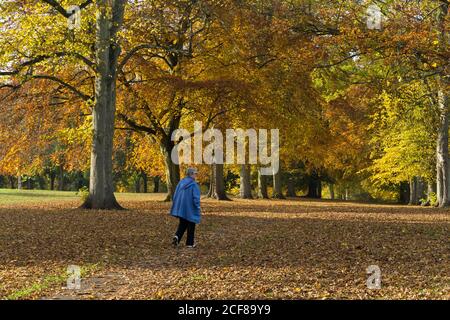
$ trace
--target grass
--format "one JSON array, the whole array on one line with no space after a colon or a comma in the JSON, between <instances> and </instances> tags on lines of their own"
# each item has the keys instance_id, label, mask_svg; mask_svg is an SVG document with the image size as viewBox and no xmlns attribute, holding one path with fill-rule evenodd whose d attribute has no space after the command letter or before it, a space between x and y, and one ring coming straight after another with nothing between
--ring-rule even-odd
<instances>
[{"instance_id":1,"label":"grass","mask_svg":"<svg viewBox=\"0 0 450 320\"><path fill-rule=\"evenodd\" d=\"M61 191L39 190L28 190L6 189L0 189L0 205L37 202L46 201L57 201L74 200L78 199L76 192L70 191Z\"/></svg>"},{"instance_id":2,"label":"grass","mask_svg":"<svg viewBox=\"0 0 450 320\"><path fill-rule=\"evenodd\" d=\"M170 245L170 239L176 227L176 220L168 215L170 204L163 202L164 194L116 194L119 201L128 211L78 210L79 198L70 192L22 191L0 190L0 299L36 299L69 296L79 299L292 299L450 299L450 287L448 236L450 229L450 215L447 209L324 201L310 201L305 199L275 200L234 200L228 203L202 199L203 219L196 232L197 249L191 251L183 247L174 250ZM71 264L82 266L100 265L86 275L84 292L63 290L60 285L65 283L64 270ZM369 290L366 286L366 267L377 264L382 272L382 290Z\"/></svg>"},{"instance_id":3,"label":"grass","mask_svg":"<svg viewBox=\"0 0 450 320\"><path fill-rule=\"evenodd\" d=\"M0 205L6 205L26 203L47 202L81 201L81 197L74 191L29 190L5 189L0 189ZM120 200L127 201L127 200L140 201L145 201L154 198L154 194L119 193L116 193L116 197Z\"/></svg>"}]
</instances>

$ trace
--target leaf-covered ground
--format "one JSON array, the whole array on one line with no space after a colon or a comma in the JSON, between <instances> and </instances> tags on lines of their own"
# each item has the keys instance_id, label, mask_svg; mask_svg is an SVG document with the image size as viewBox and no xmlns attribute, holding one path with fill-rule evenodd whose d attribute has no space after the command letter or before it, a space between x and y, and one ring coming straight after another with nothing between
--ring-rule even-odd
<instances>
[{"instance_id":1,"label":"leaf-covered ground","mask_svg":"<svg viewBox=\"0 0 450 320\"><path fill-rule=\"evenodd\" d=\"M431 208L363 204L296 199L287 201L265 200L236 200L229 202L203 201L204 217L196 232L198 247L193 250L182 247L174 250L169 244L178 222L168 215L169 204L162 202L162 195L125 195L118 198L128 211L92 211L75 209L78 201L74 196L56 201L0 201L0 298L5 299L212 299L220 298L267 299L367 299L392 298L409 299L450 299L450 216L448 211ZM82 267L82 288L78 291L65 289L65 270L70 263ZM366 268L371 264L381 267L382 289L368 290Z\"/></svg>"}]
</instances>

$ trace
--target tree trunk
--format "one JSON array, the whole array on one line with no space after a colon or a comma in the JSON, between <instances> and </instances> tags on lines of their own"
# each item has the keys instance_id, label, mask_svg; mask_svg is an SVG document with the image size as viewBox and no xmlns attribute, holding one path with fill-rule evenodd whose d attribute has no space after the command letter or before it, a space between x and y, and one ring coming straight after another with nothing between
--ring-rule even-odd
<instances>
[{"instance_id":1,"label":"tree trunk","mask_svg":"<svg viewBox=\"0 0 450 320\"><path fill-rule=\"evenodd\" d=\"M30 190L34 189L34 182L32 178L33 177L27 177L27 189Z\"/></svg>"},{"instance_id":2,"label":"tree trunk","mask_svg":"<svg viewBox=\"0 0 450 320\"><path fill-rule=\"evenodd\" d=\"M208 192L206 196L209 198L213 198L214 197L215 183L215 178L214 174L215 170L214 169L214 164L210 165L210 180Z\"/></svg>"},{"instance_id":3,"label":"tree trunk","mask_svg":"<svg viewBox=\"0 0 450 320\"><path fill-rule=\"evenodd\" d=\"M440 116L439 129L438 134L436 154L436 159L437 175L436 179L437 185L437 200L439 207L444 207L449 204L448 193L449 178L448 147L448 103L443 90L439 90L438 95L439 95L438 104Z\"/></svg>"},{"instance_id":4,"label":"tree trunk","mask_svg":"<svg viewBox=\"0 0 450 320\"><path fill-rule=\"evenodd\" d=\"M97 70L95 78L95 102L92 113L93 119L93 139L91 151L91 161L89 191L89 195L82 207L96 209L123 209L116 200L114 194L114 190L112 166L112 159L114 128L114 119L116 107L116 92L117 62L120 52L120 48L116 39L116 35L122 24L124 13L125 1L116 1L110 2L106 0L97 0L95 57Z\"/></svg>"},{"instance_id":5,"label":"tree trunk","mask_svg":"<svg viewBox=\"0 0 450 320\"><path fill-rule=\"evenodd\" d=\"M163 155L165 164L166 177L167 191L167 195L164 201L171 201L173 197L176 187L180 180L180 170L179 165L174 163L171 157L171 153L174 146L174 142L170 140L170 137L168 137L160 144L160 149Z\"/></svg>"},{"instance_id":6,"label":"tree trunk","mask_svg":"<svg viewBox=\"0 0 450 320\"><path fill-rule=\"evenodd\" d=\"M58 189L59 191L63 191L64 189L64 170L63 165L59 165L58 170Z\"/></svg>"},{"instance_id":7,"label":"tree trunk","mask_svg":"<svg viewBox=\"0 0 450 320\"><path fill-rule=\"evenodd\" d=\"M399 186L399 195L398 202L401 204L408 204L410 195L410 186L409 182L401 182Z\"/></svg>"},{"instance_id":8,"label":"tree trunk","mask_svg":"<svg viewBox=\"0 0 450 320\"><path fill-rule=\"evenodd\" d=\"M266 176L261 174L261 171L259 167L258 169L258 198L268 199L269 198L267 190L267 178Z\"/></svg>"},{"instance_id":9,"label":"tree trunk","mask_svg":"<svg viewBox=\"0 0 450 320\"><path fill-rule=\"evenodd\" d=\"M282 193L281 173L281 164L278 171L279 172L274 173L273 176L273 191L272 198L279 199L285 199L284 195Z\"/></svg>"},{"instance_id":10,"label":"tree trunk","mask_svg":"<svg viewBox=\"0 0 450 320\"><path fill-rule=\"evenodd\" d=\"M20 190L22 189L22 179L21 175L18 175L17 179L18 183L18 185L17 189Z\"/></svg>"},{"instance_id":11,"label":"tree trunk","mask_svg":"<svg viewBox=\"0 0 450 320\"><path fill-rule=\"evenodd\" d=\"M39 175L36 177L38 184L40 190L44 190L45 188L45 183L44 178L40 175Z\"/></svg>"},{"instance_id":12,"label":"tree trunk","mask_svg":"<svg viewBox=\"0 0 450 320\"><path fill-rule=\"evenodd\" d=\"M210 189L208 193L208 196L214 198L218 200L224 200L228 201L230 200L226 194L225 190L224 175L224 165L222 164L212 164L212 175L211 179L212 183L210 183Z\"/></svg>"},{"instance_id":13,"label":"tree trunk","mask_svg":"<svg viewBox=\"0 0 450 320\"><path fill-rule=\"evenodd\" d=\"M440 117L438 133L437 147L436 151L437 163L437 200L439 207L444 207L449 205L449 184L450 186L449 175L448 146L448 102L449 104L448 87L449 83L448 74L441 74L437 76L438 92L437 103ZM449 10L449 3L445 1L440 1L440 7L437 12L436 19L439 37L439 50L441 54L445 54L448 50L448 38L446 22Z\"/></svg>"},{"instance_id":14,"label":"tree trunk","mask_svg":"<svg viewBox=\"0 0 450 320\"><path fill-rule=\"evenodd\" d=\"M8 176L9 181L10 185L11 190L12 189L15 189L15 178L12 176Z\"/></svg>"},{"instance_id":15,"label":"tree trunk","mask_svg":"<svg viewBox=\"0 0 450 320\"><path fill-rule=\"evenodd\" d=\"M135 179L134 183L135 185L135 193L140 193L140 183L141 177L139 174Z\"/></svg>"},{"instance_id":16,"label":"tree trunk","mask_svg":"<svg viewBox=\"0 0 450 320\"><path fill-rule=\"evenodd\" d=\"M144 193L148 193L148 178L146 173L145 172L141 172L141 174L143 182L143 191Z\"/></svg>"},{"instance_id":17,"label":"tree trunk","mask_svg":"<svg viewBox=\"0 0 450 320\"><path fill-rule=\"evenodd\" d=\"M331 183L329 185L330 199L333 200L335 199L334 189L334 185L335 184Z\"/></svg>"},{"instance_id":18,"label":"tree trunk","mask_svg":"<svg viewBox=\"0 0 450 320\"><path fill-rule=\"evenodd\" d=\"M412 205L417 205L418 203L418 184L417 177L414 177L410 179L410 186L409 191L410 189L409 203L407 204Z\"/></svg>"},{"instance_id":19,"label":"tree trunk","mask_svg":"<svg viewBox=\"0 0 450 320\"><path fill-rule=\"evenodd\" d=\"M242 164L240 170L240 197L243 199L251 199L253 198L252 193L251 186L250 165L246 164Z\"/></svg>"},{"instance_id":20,"label":"tree trunk","mask_svg":"<svg viewBox=\"0 0 450 320\"><path fill-rule=\"evenodd\" d=\"M158 193L159 192L160 178L159 176L155 176L153 179L154 186L153 191L154 193Z\"/></svg>"},{"instance_id":21,"label":"tree trunk","mask_svg":"<svg viewBox=\"0 0 450 320\"><path fill-rule=\"evenodd\" d=\"M321 198L321 181L317 174L318 173L313 172L310 177L308 184L308 190L307 197L310 198Z\"/></svg>"},{"instance_id":22,"label":"tree trunk","mask_svg":"<svg viewBox=\"0 0 450 320\"><path fill-rule=\"evenodd\" d=\"M288 181L287 182L287 197L296 197L297 195L296 196L294 181L292 177L289 177Z\"/></svg>"},{"instance_id":23,"label":"tree trunk","mask_svg":"<svg viewBox=\"0 0 450 320\"><path fill-rule=\"evenodd\" d=\"M49 176L50 180L50 190L52 190L53 192L55 185L55 173L53 172L51 172Z\"/></svg>"}]
</instances>

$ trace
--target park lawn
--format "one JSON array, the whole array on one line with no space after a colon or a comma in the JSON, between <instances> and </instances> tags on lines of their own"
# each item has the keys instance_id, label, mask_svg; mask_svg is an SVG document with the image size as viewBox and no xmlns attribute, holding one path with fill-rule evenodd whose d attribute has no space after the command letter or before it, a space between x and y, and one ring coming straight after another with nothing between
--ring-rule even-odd
<instances>
[{"instance_id":1,"label":"park lawn","mask_svg":"<svg viewBox=\"0 0 450 320\"><path fill-rule=\"evenodd\" d=\"M77 202L81 203L81 195L74 191L61 191L39 190L32 190L2 189L0 188L0 206L5 205L15 205L23 203L43 202L62 202L64 201ZM122 201L132 200L135 201L147 201L154 196L159 196L161 195L128 193L116 193L117 198Z\"/></svg>"},{"instance_id":2,"label":"park lawn","mask_svg":"<svg viewBox=\"0 0 450 320\"><path fill-rule=\"evenodd\" d=\"M450 299L449 245L450 223L450 211L431 208L324 201L294 200L235 200L230 202L203 201L203 220L197 229L197 249L191 250L182 247L175 249L169 245L177 221L167 214L170 204L162 202L163 194L117 194L118 200L129 210L121 211L82 210L77 208L81 201L74 193L34 191L17 192L0 190L0 298L5 299L227 299L233 298L252 299L383 299ZM72 264L82 267L82 287L79 291L65 289L65 269ZM370 265L378 265L381 270L382 287L378 290L368 290L366 268Z\"/></svg>"}]
</instances>

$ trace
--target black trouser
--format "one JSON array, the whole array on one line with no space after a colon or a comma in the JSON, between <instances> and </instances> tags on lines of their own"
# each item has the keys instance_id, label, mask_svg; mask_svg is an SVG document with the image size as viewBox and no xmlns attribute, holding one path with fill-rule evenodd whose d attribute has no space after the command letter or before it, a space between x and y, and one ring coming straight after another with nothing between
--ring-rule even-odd
<instances>
[{"instance_id":1,"label":"black trouser","mask_svg":"<svg viewBox=\"0 0 450 320\"><path fill-rule=\"evenodd\" d=\"M194 245L194 243L195 223L194 223L182 218L179 218L179 223L178 228L176 234L178 238L178 242L180 242L187 228L187 236L186 245Z\"/></svg>"}]
</instances>

